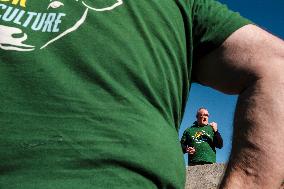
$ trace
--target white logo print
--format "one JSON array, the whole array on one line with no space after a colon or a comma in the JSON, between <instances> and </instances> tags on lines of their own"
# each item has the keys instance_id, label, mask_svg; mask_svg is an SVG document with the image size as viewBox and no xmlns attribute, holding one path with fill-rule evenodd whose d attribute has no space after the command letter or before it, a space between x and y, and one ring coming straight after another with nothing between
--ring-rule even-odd
<instances>
[{"instance_id":1,"label":"white logo print","mask_svg":"<svg viewBox=\"0 0 284 189\"><path fill-rule=\"evenodd\" d=\"M26 12L23 10L16 9L0 3L0 10L6 10L8 16L2 15L0 13L0 18L7 22L11 21L24 27L31 27L32 30L37 31L41 30L43 32L59 32L59 26L65 14L61 13L57 14L53 13L44 13ZM17 51L32 51L36 49L36 46L29 44L24 43L29 37L22 29L14 27L6 26L0 24L0 49L6 50ZM98 8L91 6L83 0L79 2L86 8L84 12L80 18L75 24L51 39L38 48L43 49L49 45L60 39L68 34L77 30L85 21L89 11L98 11L96 12L110 11L123 4L123 0L116 0L116 2L110 6L102 8ZM65 5L60 1L51 0L47 8L48 9L56 9ZM25 21L20 21L24 14L28 15ZM34 23L30 22L34 18ZM78 2L80 0L74 0Z\"/></svg>"},{"instance_id":2,"label":"white logo print","mask_svg":"<svg viewBox=\"0 0 284 189\"><path fill-rule=\"evenodd\" d=\"M23 37L21 37L17 38L12 36L18 34L23 34L22 30L17 28L0 25L0 48L4 50L8 50L23 51L30 51L35 49L35 47L31 45L27 45L23 43L27 38L27 34L24 33Z\"/></svg>"}]
</instances>

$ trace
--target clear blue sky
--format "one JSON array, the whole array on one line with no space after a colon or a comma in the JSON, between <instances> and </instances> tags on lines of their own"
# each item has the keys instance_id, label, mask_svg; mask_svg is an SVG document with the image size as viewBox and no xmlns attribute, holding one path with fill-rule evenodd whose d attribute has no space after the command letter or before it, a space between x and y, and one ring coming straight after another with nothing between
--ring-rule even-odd
<instances>
[{"instance_id":1,"label":"clear blue sky","mask_svg":"<svg viewBox=\"0 0 284 189\"><path fill-rule=\"evenodd\" d=\"M223 138L224 142L224 147L220 150L217 149L217 162L225 162L228 160L231 148L232 128L233 117L235 105L237 100L237 96L233 96L225 95L219 92L203 86L197 84L193 84L191 90L184 117L183 121L180 128L179 136L181 137L184 130L189 126L195 121L195 117L196 111L199 107L205 107L209 110L210 114L209 122L214 121L218 123L218 128ZM240 13L244 17L248 18L256 24L268 31L283 39L284 39L284 0L218 0L221 2L226 4L231 9ZM187 156L185 156L185 160L187 161Z\"/></svg>"}]
</instances>

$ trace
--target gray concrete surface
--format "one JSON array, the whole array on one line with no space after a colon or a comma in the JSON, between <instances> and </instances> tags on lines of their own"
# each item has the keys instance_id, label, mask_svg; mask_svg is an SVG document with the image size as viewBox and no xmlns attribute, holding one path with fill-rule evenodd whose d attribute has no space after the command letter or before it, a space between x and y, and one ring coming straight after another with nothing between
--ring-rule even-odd
<instances>
[{"instance_id":1,"label":"gray concrete surface","mask_svg":"<svg viewBox=\"0 0 284 189\"><path fill-rule=\"evenodd\" d=\"M220 164L216 163L216 164L205 165L201 165L191 166L187 167L187 176L185 189L217 189L220 181L221 181L226 165L224 164ZM282 184L279 189L284 189L284 178Z\"/></svg>"},{"instance_id":2,"label":"gray concrete surface","mask_svg":"<svg viewBox=\"0 0 284 189\"><path fill-rule=\"evenodd\" d=\"M220 181L223 175L223 173L225 169L225 164L219 164L215 163L217 164L204 165L200 165L192 166L187 167L187 178L186 185L185 189L217 189Z\"/></svg>"}]
</instances>

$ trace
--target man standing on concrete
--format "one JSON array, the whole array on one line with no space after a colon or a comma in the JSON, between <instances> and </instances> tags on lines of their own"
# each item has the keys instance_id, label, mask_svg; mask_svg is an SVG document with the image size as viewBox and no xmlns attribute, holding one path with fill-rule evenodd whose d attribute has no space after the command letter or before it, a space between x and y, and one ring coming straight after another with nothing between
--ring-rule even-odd
<instances>
[{"instance_id":1,"label":"man standing on concrete","mask_svg":"<svg viewBox=\"0 0 284 189\"><path fill-rule=\"evenodd\" d=\"M223 141L221 136L219 132L218 133L217 123L213 122L209 124L208 123L209 114L207 109L202 107L203 108L199 108L196 115L197 121L194 122L192 126L186 129L183 134L181 141L181 145L184 153L188 153L188 163L190 166L195 165L210 164L216 162L216 147L220 149L223 147Z\"/></svg>"}]
</instances>

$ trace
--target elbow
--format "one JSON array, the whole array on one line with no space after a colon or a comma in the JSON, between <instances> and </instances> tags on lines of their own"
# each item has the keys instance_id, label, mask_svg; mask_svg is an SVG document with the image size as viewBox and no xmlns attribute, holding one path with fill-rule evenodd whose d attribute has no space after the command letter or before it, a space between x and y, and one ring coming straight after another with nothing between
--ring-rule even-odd
<instances>
[{"instance_id":1,"label":"elbow","mask_svg":"<svg viewBox=\"0 0 284 189\"><path fill-rule=\"evenodd\" d=\"M255 92L259 92L259 88L265 91L271 91L271 93L275 93L277 91L279 92L284 90L284 55L283 57L271 58L265 59L268 61L266 61L260 66L256 68L255 67L255 72L252 73L250 77L248 77L247 83L242 86L244 86L239 92L239 94L241 94L248 89L250 89L254 88Z\"/></svg>"},{"instance_id":2,"label":"elbow","mask_svg":"<svg viewBox=\"0 0 284 189\"><path fill-rule=\"evenodd\" d=\"M271 57L263 58L263 60L258 60L258 63L249 70L247 70L242 74L240 74L240 77L238 81L236 81L236 84L232 83L231 82L231 86L235 86L231 91L226 93L236 94L240 95L241 94L248 90L253 89L257 92L259 88L263 88L269 90L280 89L284 89L284 56L282 57Z\"/></svg>"},{"instance_id":3,"label":"elbow","mask_svg":"<svg viewBox=\"0 0 284 189\"><path fill-rule=\"evenodd\" d=\"M219 149L223 148L223 141L216 147Z\"/></svg>"},{"instance_id":4,"label":"elbow","mask_svg":"<svg viewBox=\"0 0 284 189\"><path fill-rule=\"evenodd\" d=\"M215 147L219 149L221 149L223 146L223 141L224 140L220 139L215 143Z\"/></svg>"}]
</instances>

